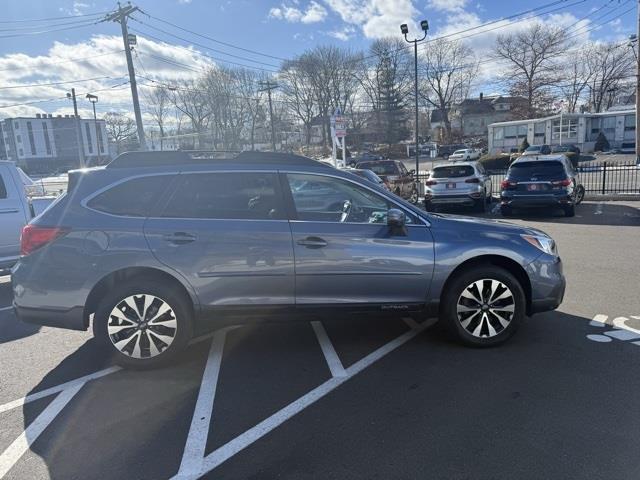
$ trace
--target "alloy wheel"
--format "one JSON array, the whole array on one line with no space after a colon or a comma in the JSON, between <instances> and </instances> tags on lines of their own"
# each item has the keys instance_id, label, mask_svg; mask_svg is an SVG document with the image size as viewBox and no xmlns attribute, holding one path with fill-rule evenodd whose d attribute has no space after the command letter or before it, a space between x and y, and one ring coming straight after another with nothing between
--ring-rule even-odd
<instances>
[{"instance_id":1,"label":"alloy wheel","mask_svg":"<svg viewBox=\"0 0 640 480\"><path fill-rule=\"evenodd\" d=\"M512 292L504 283L494 279L482 279L473 282L464 289L458 299L456 309L459 323L468 333L477 338L490 338L499 334L508 328L515 313L515 300Z\"/></svg>"},{"instance_id":2,"label":"alloy wheel","mask_svg":"<svg viewBox=\"0 0 640 480\"><path fill-rule=\"evenodd\" d=\"M177 320L173 310L170 305L159 297L149 294L131 295L119 302L110 312L107 326L109 339L115 348L127 356L138 359L152 358L159 355L167 349L175 339L177 331Z\"/></svg>"},{"instance_id":3,"label":"alloy wheel","mask_svg":"<svg viewBox=\"0 0 640 480\"><path fill-rule=\"evenodd\" d=\"M417 190L413 190L410 197L409 201L413 204L417 204L419 199L419 195Z\"/></svg>"}]
</instances>

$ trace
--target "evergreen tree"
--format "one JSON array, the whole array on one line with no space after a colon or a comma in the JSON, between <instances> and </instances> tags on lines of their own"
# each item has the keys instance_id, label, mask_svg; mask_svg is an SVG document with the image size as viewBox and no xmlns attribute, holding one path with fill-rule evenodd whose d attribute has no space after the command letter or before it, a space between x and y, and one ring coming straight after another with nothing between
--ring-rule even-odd
<instances>
[{"instance_id":1,"label":"evergreen tree","mask_svg":"<svg viewBox=\"0 0 640 480\"><path fill-rule=\"evenodd\" d=\"M598 134L598 136L595 143L594 150L597 151L605 151L610 149L610 145L608 140L602 131Z\"/></svg>"}]
</instances>

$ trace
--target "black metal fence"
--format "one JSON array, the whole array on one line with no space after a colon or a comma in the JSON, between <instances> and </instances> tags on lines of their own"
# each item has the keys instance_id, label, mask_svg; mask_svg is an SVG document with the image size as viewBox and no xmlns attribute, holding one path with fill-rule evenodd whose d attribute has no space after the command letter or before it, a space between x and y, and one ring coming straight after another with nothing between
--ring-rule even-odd
<instances>
[{"instance_id":1,"label":"black metal fence","mask_svg":"<svg viewBox=\"0 0 640 480\"><path fill-rule=\"evenodd\" d=\"M584 187L586 193L595 194L640 194L640 166L633 163L620 163L603 161L605 162L591 162L587 165L580 165L578 169L581 181ZM500 191L500 184L506 176L507 170L493 170L489 172L492 181L494 194ZM423 184L429 178L428 174L421 173L417 178Z\"/></svg>"}]
</instances>

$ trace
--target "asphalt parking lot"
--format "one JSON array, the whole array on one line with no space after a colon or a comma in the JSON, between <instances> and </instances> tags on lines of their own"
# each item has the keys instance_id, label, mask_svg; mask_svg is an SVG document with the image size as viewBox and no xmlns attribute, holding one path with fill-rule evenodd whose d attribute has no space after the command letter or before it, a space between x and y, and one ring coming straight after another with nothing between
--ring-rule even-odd
<instances>
[{"instance_id":1,"label":"asphalt parking lot","mask_svg":"<svg viewBox=\"0 0 640 480\"><path fill-rule=\"evenodd\" d=\"M640 379L633 367L640 359L640 202L583 202L572 219L548 212L514 216L509 221L538 227L556 238L568 281L566 297L559 310L531 317L509 344L489 350L468 349L451 342L433 320L367 316L306 318L297 323L272 323L219 330L197 340L174 367L148 372L123 371L111 366L97 350L90 334L29 326L18 322L9 308L12 294L8 277L0 280L0 478L107 479L219 478L228 479L314 478L333 479L441 478L466 479L583 478L640 479L640 418L637 414ZM483 216L500 218L494 209Z\"/></svg>"}]
</instances>

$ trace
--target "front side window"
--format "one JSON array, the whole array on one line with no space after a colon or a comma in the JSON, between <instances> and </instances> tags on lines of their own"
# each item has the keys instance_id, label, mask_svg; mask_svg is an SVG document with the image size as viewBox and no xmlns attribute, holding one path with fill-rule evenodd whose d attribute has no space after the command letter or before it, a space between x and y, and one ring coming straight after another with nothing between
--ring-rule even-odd
<instances>
[{"instance_id":1,"label":"front side window","mask_svg":"<svg viewBox=\"0 0 640 480\"><path fill-rule=\"evenodd\" d=\"M394 175L398 174L398 169L394 161L374 161L372 162L366 162L358 164L357 168L363 169L367 169L372 171L378 175Z\"/></svg>"},{"instance_id":2,"label":"front side window","mask_svg":"<svg viewBox=\"0 0 640 480\"><path fill-rule=\"evenodd\" d=\"M230 173L182 174L175 192L162 213L162 217L177 218L257 220L280 220L286 218L285 212L276 174L272 173L246 172Z\"/></svg>"},{"instance_id":3,"label":"front side window","mask_svg":"<svg viewBox=\"0 0 640 480\"><path fill-rule=\"evenodd\" d=\"M162 193L167 186L170 179L169 175L156 175L136 178L117 184L88 201L87 206L92 209L118 216L146 217L150 215L152 209L157 203Z\"/></svg>"},{"instance_id":4,"label":"front side window","mask_svg":"<svg viewBox=\"0 0 640 480\"><path fill-rule=\"evenodd\" d=\"M288 183L290 188L298 220L305 221L317 221L343 223L387 223L387 213L390 208L398 208L395 204L383 197L363 187L342 179L320 175L300 174L287 174ZM415 219L407 214L407 223L415 223Z\"/></svg>"},{"instance_id":5,"label":"front side window","mask_svg":"<svg viewBox=\"0 0 640 480\"><path fill-rule=\"evenodd\" d=\"M3 180L1 176L0 177L0 199L6 199L7 197L7 190Z\"/></svg>"}]
</instances>

